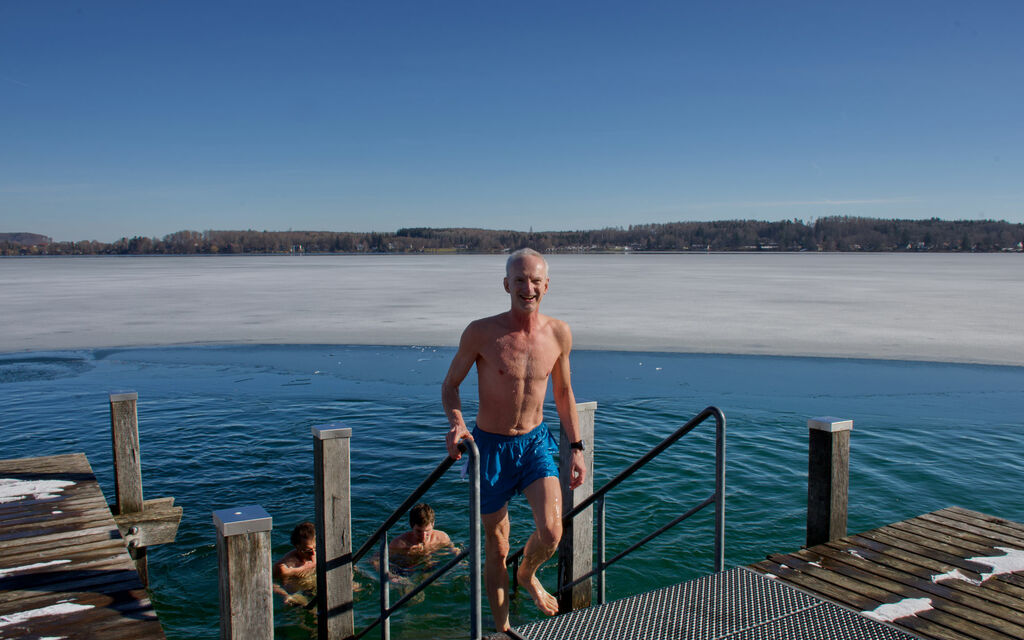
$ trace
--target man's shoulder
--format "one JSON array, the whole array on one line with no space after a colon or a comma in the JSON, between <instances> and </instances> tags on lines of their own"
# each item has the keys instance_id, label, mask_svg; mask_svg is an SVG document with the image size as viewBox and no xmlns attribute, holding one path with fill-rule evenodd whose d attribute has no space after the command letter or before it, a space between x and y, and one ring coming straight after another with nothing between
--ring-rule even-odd
<instances>
[{"instance_id":1,"label":"man's shoulder","mask_svg":"<svg viewBox=\"0 0 1024 640\"><path fill-rule=\"evenodd\" d=\"M295 561L297 558L297 553L293 550L288 552L278 560L275 562L275 566L286 566L290 567L295 566Z\"/></svg>"},{"instance_id":2,"label":"man's shoulder","mask_svg":"<svg viewBox=\"0 0 1024 640\"><path fill-rule=\"evenodd\" d=\"M549 316L545 316L548 326L555 337L561 341L571 337L571 332L568 323L560 319Z\"/></svg>"},{"instance_id":3,"label":"man's shoulder","mask_svg":"<svg viewBox=\"0 0 1024 640\"><path fill-rule=\"evenodd\" d=\"M507 324L506 314L503 313L478 319L471 321L464 331L471 336L475 335L486 336L502 330Z\"/></svg>"}]
</instances>

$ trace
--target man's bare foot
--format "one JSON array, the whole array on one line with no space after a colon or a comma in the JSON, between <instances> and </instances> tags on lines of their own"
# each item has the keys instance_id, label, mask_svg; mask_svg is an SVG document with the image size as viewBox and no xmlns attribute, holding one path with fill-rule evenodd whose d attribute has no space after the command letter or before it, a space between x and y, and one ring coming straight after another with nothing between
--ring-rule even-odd
<instances>
[{"instance_id":1,"label":"man's bare foot","mask_svg":"<svg viewBox=\"0 0 1024 640\"><path fill-rule=\"evenodd\" d=\"M530 594L539 610L546 615L552 616L558 613L558 603L556 598L546 591L541 583L535 574L525 575L522 570L522 566L518 570L517 577L520 585L524 587Z\"/></svg>"}]
</instances>

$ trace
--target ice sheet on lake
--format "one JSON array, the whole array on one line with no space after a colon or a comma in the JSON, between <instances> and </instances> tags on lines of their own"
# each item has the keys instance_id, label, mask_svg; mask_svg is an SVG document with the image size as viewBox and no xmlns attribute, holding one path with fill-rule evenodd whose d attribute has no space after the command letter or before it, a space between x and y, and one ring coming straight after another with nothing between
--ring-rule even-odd
<instances>
[{"instance_id":1,"label":"ice sheet on lake","mask_svg":"<svg viewBox=\"0 0 1024 640\"><path fill-rule=\"evenodd\" d=\"M570 323L576 348L678 352L857 357L1024 365L1024 334L1016 325L1024 313L1024 281L1019 254L828 254L550 255L551 285L541 310ZM505 256L269 256L117 257L5 259L1 263L0 352L204 343L237 344L346 344L455 346L468 320L495 314L509 307L502 283Z\"/></svg>"}]
</instances>

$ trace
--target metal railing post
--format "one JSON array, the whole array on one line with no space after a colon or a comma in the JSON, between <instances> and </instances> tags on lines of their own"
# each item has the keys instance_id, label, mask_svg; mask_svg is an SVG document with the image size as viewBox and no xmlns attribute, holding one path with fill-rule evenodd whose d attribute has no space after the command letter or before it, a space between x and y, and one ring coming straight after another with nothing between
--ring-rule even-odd
<instances>
[{"instance_id":1,"label":"metal railing post","mask_svg":"<svg viewBox=\"0 0 1024 640\"><path fill-rule=\"evenodd\" d=\"M605 582L606 574L605 570L606 552L606 518L605 503L606 499L603 495L596 501L597 517L598 571L597 578L597 590L598 604L604 604L606 600L606 586Z\"/></svg>"},{"instance_id":2,"label":"metal railing post","mask_svg":"<svg viewBox=\"0 0 1024 640\"><path fill-rule=\"evenodd\" d=\"M466 451L470 458L469 472L470 476L470 572L471 610L470 614L471 640L481 640L483 636L482 629L482 611L481 546L480 495L480 463L478 449L473 441L463 441L466 445Z\"/></svg>"},{"instance_id":3,"label":"metal railing post","mask_svg":"<svg viewBox=\"0 0 1024 640\"><path fill-rule=\"evenodd\" d=\"M379 554L380 607L382 620L381 627L381 640L390 640L390 615L389 611L390 605L390 587L388 534L385 530L381 538L381 546Z\"/></svg>"},{"instance_id":4,"label":"metal railing post","mask_svg":"<svg viewBox=\"0 0 1024 640\"><path fill-rule=\"evenodd\" d=\"M271 564L271 548L270 533L273 520L261 506L255 505L213 512L213 520L217 530L217 542L220 614L220 639L225 640L272 640L274 636Z\"/></svg>"},{"instance_id":5,"label":"metal railing post","mask_svg":"<svg viewBox=\"0 0 1024 640\"><path fill-rule=\"evenodd\" d=\"M724 414L716 408L714 412L716 423L716 478L715 501L715 529L714 552L714 572L720 572L724 569L725 505L726 455L726 420Z\"/></svg>"}]
</instances>

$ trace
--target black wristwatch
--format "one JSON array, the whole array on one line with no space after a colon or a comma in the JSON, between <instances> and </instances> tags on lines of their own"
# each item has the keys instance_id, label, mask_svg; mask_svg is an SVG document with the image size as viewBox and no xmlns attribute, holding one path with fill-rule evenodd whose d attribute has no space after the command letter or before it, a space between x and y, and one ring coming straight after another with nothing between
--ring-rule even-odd
<instances>
[{"instance_id":1,"label":"black wristwatch","mask_svg":"<svg viewBox=\"0 0 1024 640\"><path fill-rule=\"evenodd\" d=\"M582 439L575 442L570 443L570 448L581 451L585 451L585 444Z\"/></svg>"}]
</instances>

